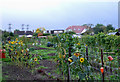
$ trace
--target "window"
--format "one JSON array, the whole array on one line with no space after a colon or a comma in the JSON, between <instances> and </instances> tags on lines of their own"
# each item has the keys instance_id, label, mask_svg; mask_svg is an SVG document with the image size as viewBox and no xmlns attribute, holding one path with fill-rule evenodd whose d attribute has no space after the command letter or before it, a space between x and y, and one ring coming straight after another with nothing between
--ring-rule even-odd
<instances>
[{"instance_id":1,"label":"window","mask_svg":"<svg viewBox=\"0 0 120 82\"><path fill-rule=\"evenodd\" d=\"M81 30L79 29L78 29L79 31Z\"/></svg>"},{"instance_id":2,"label":"window","mask_svg":"<svg viewBox=\"0 0 120 82\"><path fill-rule=\"evenodd\" d=\"M72 29L69 29L69 31L72 31Z\"/></svg>"},{"instance_id":3,"label":"window","mask_svg":"<svg viewBox=\"0 0 120 82\"><path fill-rule=\"evenodd\" d=\"M74 30L76 30L75 27Z\"/></svg>"}]
</instances>

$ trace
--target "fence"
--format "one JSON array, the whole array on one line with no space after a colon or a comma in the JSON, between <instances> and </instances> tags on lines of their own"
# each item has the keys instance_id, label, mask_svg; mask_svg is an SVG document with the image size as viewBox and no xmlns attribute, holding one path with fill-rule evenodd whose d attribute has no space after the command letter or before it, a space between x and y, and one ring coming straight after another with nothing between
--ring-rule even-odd
<instances>
[{"instance_id":1,"label":"fence","mask_svg":"<svg viewBox=\"0 0 120 82\"><path fill-rule=\"evenodd\" d=\"M108 65L104 65L104 60L103 62L104 57L106 54L109 55L114 54L115 55L115 52L103 52L103 49L99 50L101 51L100 55L101 53L101 56L96 55L98 56L94 55L90 56L88 53L88 47L86 47L86 57L88 61L89 61L91 62L89 62L92 68L93 69L98 72L100 72L100 68L100 67L104 67L105 68L103 73L102 74L102 78L103 82L104 82L105 78L105 77L109 78L109 79L107 79L105 80L110 80L110 77L110 75L115 75L113 76L118 77L118 68L116 68L115 66L113 67L110 62L108 67ZM97 58L101 57L101 63L99 63L95 61L94 62L94 57L96 60L96 56ZM119 60L119 56L111 56L114 57L112 58L117 57L118 59ZM118 80L117 78L116 80ZM91 58L91 61L90 60ZM94 71L93 70L93 72L94 72ZM88 74L89 76L89 73ZM101 74L102 73L100 73L100 74Z\"/></svg>"}]
</instances>

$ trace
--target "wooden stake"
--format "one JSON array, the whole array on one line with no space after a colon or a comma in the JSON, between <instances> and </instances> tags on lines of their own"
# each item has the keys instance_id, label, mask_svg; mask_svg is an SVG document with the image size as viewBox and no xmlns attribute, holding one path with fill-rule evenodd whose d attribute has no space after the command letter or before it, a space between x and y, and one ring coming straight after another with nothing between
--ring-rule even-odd
<instances>
[{"instance_id":1,"label":"wooden stake","mask_svg":"<svg viewBox=\"0 0 120 82\"><path fill-rule=\"evenodd\" d=\"M104 67L103 58L103 49L101 49L101 55L102 67ZM104 82L104 71L102 74L102 78L103 82Z\"/></svg>"},{"instance_id":2,"label":"wooden stake","mask_svg":"<svg viewBox=\"0 0 120 82\"><path fill-rule=\"evenodd\" d=\"M69 61L68 68L68 82L70 82L71 78L70 73L70 68L69 67L70 63ZM69 48L69 57L71 57L71 48Z\"/></svg>"},{"instance_id":3,"label":"wooden stake","mask_svg":"<svg viewBox=\"0 0 120 82\"><path fill-rule=\"evenodd\" d=\"M88 47L86 45L86 51L87 61L88 59ZM89 78L89 69L87 74L88 76L88 80ZM87 68L88 70L88 67Z\"/></svg>"}]
</instances>

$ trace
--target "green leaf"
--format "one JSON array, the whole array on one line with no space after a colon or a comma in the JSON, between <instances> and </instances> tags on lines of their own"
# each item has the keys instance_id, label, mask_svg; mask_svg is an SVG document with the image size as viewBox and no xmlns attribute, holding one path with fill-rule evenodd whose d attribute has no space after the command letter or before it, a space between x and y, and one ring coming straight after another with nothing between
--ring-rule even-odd
<instances>
[{"instance_id":1,"label":"green leaf","mask_svg":"<svg viewBox=\"0 0 120 82\"><path fill-rule=\"evenodd\" d=\"M83 80L85 78L86 74L87 73L81 73L81 71L78 72L78 73L80 80Z\"/></svg>"}]
</instances>

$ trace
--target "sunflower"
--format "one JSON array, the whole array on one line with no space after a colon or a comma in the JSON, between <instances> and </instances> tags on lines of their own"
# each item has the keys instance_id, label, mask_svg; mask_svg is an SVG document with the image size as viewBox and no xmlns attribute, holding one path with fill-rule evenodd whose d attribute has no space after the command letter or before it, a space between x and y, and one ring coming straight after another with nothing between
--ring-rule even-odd
<instances>
[{"instance_id":1,"label":"sunflower","mask_svg":"<svg viewBox=\"0 0 120 82\"><path fill-rule=\"evenodd\" d=\"M14 44L14 42L11 42L11 44Z\"/></svg>"},{"instance_id":2,"label":"sunflower","mask_svg":"<svg viewBox=\"0 0 120 82\"><path fill-rule=\"evenodd\" d=\"M9 40L9 45L11 43Z\"/></svg>"},{"instance_id":3,"label":"sunflower","mask_svg":"<svg viewBox=\"0 0 120 82\"><path fill-rule=\"evenodd\" d=\"M59 54L59 58L62 58L62 56L63 55Z\"/></svg>"},{"instance_id":4,"label":"sunflower","mask_svg":"<svg viewBox=\"0 0 120 82\"><path fill-rule=\"evenodd\" d=\"M84 62L84 58L80 58L80 61L81 63Z\"/></svg>"},{"instance_id":5,"label":"sunflower","mask_svg":"<svg viewBox=\"0 0 120 82\"><path fill-rule=\"evenodd\" d=\"M77 45L80 45L80 43L77 43Z\"/></svg>"},{"instance_id":6,"label":"sunflower","mask_svg":"<svg viewBox=\"0 0 120 82\"><path fill-rule=\"evenodd\" d=\"M72 62L72 59L68 58L68 61L71 62Z\"/></svg>"},{"instance_id":7,"label":"sunflower","mask_svg":"<svg viewBox=\"0 0 120 82\"><path fill-rule=\"evenodd\" d=\"M77 57L80 56L80 53L75 53L73 54Z\"/></svg>"},{"instance_id":8,"label":"sunflower","mask_svg":"<svg viewBox=\"0 0 120 82\"><path fill-rule=\"evenodd\" d=\"M34 61L37 61L37 58L34 58Z\"/></svg>"},{"instance_id":9,"label":"sunflower","mask_svg":"<svg viewBox=\"0 0 120 82\"><path fill-rule=\"evenodd\" d=\"M65 58L65 55L63 55L63 58Z\"/></svg>"},{"instance_id":10,"label":"sunflower","mask_svg":"<svg viewBox=\"0 0 120 82\"><path fill-rule=\"evenodd\" d=\"M22 50L22 54L24 51L25 50Z\"/></svg>"},{"instance_id":11,"label":"sunflower","mask_svg":"<svg viewBox=\"0 0 120 82\"><path fill-rule=\"evenodd\" d=\"M16 41L18 41L18 38L16 38Z\"/></svg>"}]
</instances>

